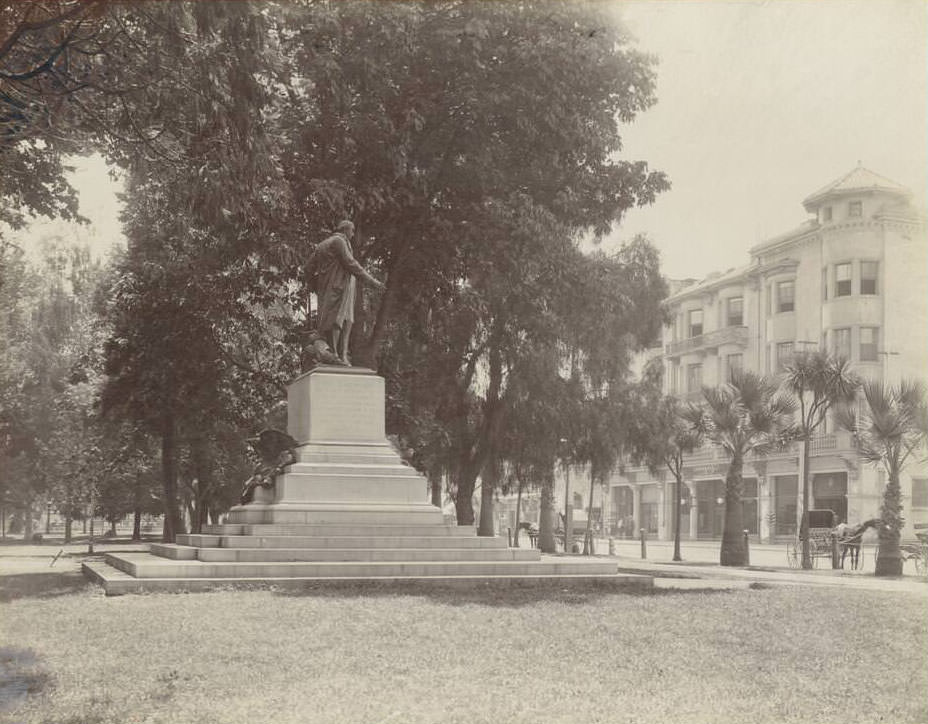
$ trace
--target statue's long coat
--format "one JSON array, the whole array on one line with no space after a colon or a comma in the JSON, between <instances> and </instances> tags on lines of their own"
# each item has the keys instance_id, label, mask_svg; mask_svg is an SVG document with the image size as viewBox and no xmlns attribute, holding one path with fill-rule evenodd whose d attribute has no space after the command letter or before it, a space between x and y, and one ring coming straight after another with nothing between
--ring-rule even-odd
<instances>
[{"instance_id":1,"label":"statue's long coat","mask_svg":"<svg viewBox=\"0 0 928 724\"><path fill-rule=\"evenodd\" d=\"M335 327L341 327L345 320L353 321L353 310L356 284L353 278L362 276L364 272L363 268L353 256L350 244L344 235L336 233L319 243L314 251L307 270L310 287L318 295L318 314L317 329L322 335Z\"/></svg>"}]
</instances>

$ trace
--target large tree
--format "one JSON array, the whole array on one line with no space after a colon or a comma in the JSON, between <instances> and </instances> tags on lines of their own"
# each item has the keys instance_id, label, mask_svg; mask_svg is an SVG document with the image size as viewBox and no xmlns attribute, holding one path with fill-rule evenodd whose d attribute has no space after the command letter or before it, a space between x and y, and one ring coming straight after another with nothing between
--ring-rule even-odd
<instances>
[{"instance_id":1,"label":"large tree","mask_svg":"<svg viewBox=\"0 0 928 724\"><path fill-rule=\"evenodd\" d=\"M900 476L906 465L919 456L925 456L925 446L928 439L928 403L923 385L915 380L904 380L896 386L886 386L880 381L864 381L863 390L866 403L858 416L852 407L842 407L839 418L842 425L853 433L861 456L869 462L882 465L888 475L880 510L882 524L878 530L879 542L875 572L877 576L901 576L903 564L899 546L901 531L904 524Z\"/></svg>"},{"instance_id":2,"label":"large tree","mask_svg":"<svg viewBox=\"0 0 928 724\"><path fill-rule=\"evenodd\" d=\"M129 248L107 306L113 330L107 346L105 405L110 414L130 416L160 438L165 512L164 538L171 541L180 529L179 492L182 457L190 455L189 478L197 481L193 499L194 528L205 520L215 468L216 428L224 421L242 422L259 418L280 390L280 376L293 371L299 350L294 348L283 363L267 329L268 312L277 302L283 283L276 257L263 253L274 245L274 229L281 221L280 173L262 121L268 98L268 25L259 9L248 3L164 4L130 8L136 42L152 51L142 62L154 80L134 96L134 111L151 106L146 122L159 129L157 143L141 149L114 140L112 153L129 167L128 201L124 221ZM240 351L257 337L273 362L263 370L257 367L264 359L243 359Z\"/></svg>"},{"instance_id":3,"label":"large tree","mask_svg":"<svg viewBox=\"0 0 928 724\"><path fill-rule=\"evenodd\" d=\"M665 318L660 305L667 292L666 284L660 275L658 252L644 236L638 236L613 255L595 253L588 257L582 280L574 288L575 298L568 308L567 331L564 342L571 374L576 378L580 399L567 434L571 462L589 465L590 483L584 553L592 553L592 509L596 483L602 484L619 461L628 444L627 433L633 422L637 390L628 380L632 355L650 347L657 341Z\"/></svg>"},{"instance_id":4,"label":"large tree","mask_svg":"<svg viewBox=\"0 0 928 724\"><path fill-rule=\"evenodd\" d=\"M803 514L800 534L802 539L802 567L808 570L812 568L808 530L808 516L803 513L809 509L810 493L810 446L813 436L825 421L830 410L849 404L855 399L860 380L850 371L848 360L833 357L823 351L797 353L787 366L784 385L796 398L798 405L798 419L794 429L802 447L803 464L802 494L802 506Z\"/></svg>"},{"instance_id":5,"label":"large tree","mask_svg":"<svg viewBox=\"0 0 928 724\"><path fill-rule=\"evenodd\" d=\"M38 261L30 264L22 252L10 244L0 247L4 283L0 287L0 304L4 311L0 327L3 351L0 360L0 482L5 503L23 512L27 537L31 532L34 508L42 500L55 502L67 516L74 514L76 503L58 495L57 479L50 471L51 440L60 432L66 432L72 420L60 417L62 403L72 386L81 380L81 369L96 341L91 299L101 272L101 264L91 259L88 249L55 234L37 239Z\"/></svg>"},{"instance_id":6,"label":"large tree","mask_svg":"<svg viewBox=\"0 0 928 724\"><path fill-rule=\"evenodd\" d=\"M296 198L303 200L297 219L318 224L318 219L347 213L358 223L357 255L379 265L387 276L387 291L370 312L370 323L357 325L355 360L374 360L393 317L426 290L467 275L471 262L491 258L501 242L485 229L517 193L573 231L588 230L603 234L629 206L649 202L668 185L663 175L649 172L645 164L614 160L622 144L617 126L653 103L654 74L651 60L630 48L628 38L593 5L556 2L515 4L450 2L438 4L349 4L294 10L302 26L313 29L282 41L295 67L284 85L292 87L293 102L280 118L293 144L283 161ZM311 238L320 232L311 226L304 230Z\"/></svg>"},{"instance_id":7,"label":"large tree","mask_svg":"<svg viewBox=\"0 0 928 724\"><path fill-rule=\"evenodd\" d=\"M745 460L748 454L761 455L781 444L792 423L792 416L796 408L794 398L781 392L776 382L747 370L733 369L729 382L719 387L703 389L704 406L692 405L684 412L695 433L726 451L730 461L725 482L725 507L723 535L720 552L720 564L724 566L745 566L746 556L743 533L742 476Z\"/></svg>"},{"instance_id":8,"label":"large tree","mask_svg":"<svg viewBox=\"0 0 928 724\"><path fill-rule=\"evenodd\" d=\"M661 365L659 361L646 368L645 378L639 389L638 406L628 429L630 456L634 462L646 465L654 475L662 475L665 469L671 474L675 482L673 509L674 541L673 561L681 561L681 508L683 497L684 461L702 442L700 429L693 427L686 418L683 408L677 396L663 396L660 391Z\"/></svg>"}]
</instances>

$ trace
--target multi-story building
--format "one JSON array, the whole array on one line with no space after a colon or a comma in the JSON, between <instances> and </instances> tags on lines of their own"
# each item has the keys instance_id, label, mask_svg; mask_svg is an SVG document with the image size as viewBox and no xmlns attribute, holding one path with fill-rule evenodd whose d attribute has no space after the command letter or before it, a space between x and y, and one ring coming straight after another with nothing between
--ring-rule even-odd
<instances>
[{"instance_id":1,"label":"multi-story building","mask_svg":"<svg viewBox=\"0 0 928 724\"><path fill-rule=\"evenodd\" d=\"M903 377L924 379L928 364L928 267L925 218L913 205L909 190L860 166L806 198L802 204L810 216L801 226L751 247L749 264L681 286L666 300L672 321L665 330L662 351L666 392L688 400L699 400L702 387L722 384L733 367L743 367L767 375L778 375L796 350L825 349L848 358L859 375L894 383ZM885 481L883 470L860 460L850 435L829 422L811 444L810 479L812 508L832 508L841 519L854 523L877 515ZM798 445L793 450L749 459L744 471L744 526L763 541L795 536L802 497ZM718 538L722 532L727 459L722 451L708 445L687 458L681 527L685 538ZM673 480L657 478L644 468L627 468L624 474L614 473L609 483L608 517L644 528L663 539L672 538ZM902 483L907 526L903 536L912 536L912 523L928 521L928 465L917 461L904 472Z\"/></svg>"}]
</instances>

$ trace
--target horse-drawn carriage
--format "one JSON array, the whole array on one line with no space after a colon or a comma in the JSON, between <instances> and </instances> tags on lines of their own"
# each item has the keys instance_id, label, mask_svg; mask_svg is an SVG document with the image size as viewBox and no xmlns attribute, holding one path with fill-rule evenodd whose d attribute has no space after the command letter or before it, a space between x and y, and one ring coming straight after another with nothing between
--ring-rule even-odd
<instances>
[{"instance_id":1,"label":"horse-drawn carriage","mask_svg":"<svg viewBox=\"0 0 928 724\"><path fill-rule=\"evenodd\" d=\"M914 561L916 575L926 575L928 572L928 524L924 523L918 523L914 525L916 532L917 543L901 544L900 548L904 561Z\"/></svg>"},{"instance_id":2,"label":"horse-drawn carriage","mask_svg":"<svg viewBox=\"0 0 928 724\"><path fill-rule=\"evenodd\" d=\"M820 510L810 510L804 515L803 522L796 540L787 545L787 554L790 567L797 568L801 566L802 558L802 530L806 529L806 515L808 517L809 553L813 567L817 567L820 559L824 558L832 560L833 567L845 568L845 561L849 562L851 570L862 570L864 560L864 551L862 540L864 532L872 527L878 527L882 522L878 519L871 519L853 527L846 523L836 524L836 514L830 508Z\"/></svg>"},{"instance_id":3,"label":"horse-drawn carriage","mask_svg":"<svg viewBox=\"0 0 928 724\"><path fill-rule=\"evenodd\" d=\"M787 553L788 563L791 568L800 568L802 563L803 531L808 529L809 553L813 567L817 567L819 559L824 558L832 559L832 537L836 522L836 513L829 509L820 509L818 510L809 510L803 514L803 519L796 540L787 544Z\"/></svg>"}]
</instances>

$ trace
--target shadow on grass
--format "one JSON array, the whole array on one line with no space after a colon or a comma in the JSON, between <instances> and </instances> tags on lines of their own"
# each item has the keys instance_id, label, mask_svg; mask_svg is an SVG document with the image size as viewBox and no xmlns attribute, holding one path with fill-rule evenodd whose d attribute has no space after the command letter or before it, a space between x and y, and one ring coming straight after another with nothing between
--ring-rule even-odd
<instances>
[{"instance_id":1,"label":"shadow on grass","mask_svg":"<svg viewBox=\"0 0 928 724\"><path fill-rule=\"evenodd\" d=\"M531 587L487 585L468 588L460 585L437 587L433 584L406 582L399 584L376 584L358 582L354 584L345 583L334 588L326 584L291 589L269 588L277 595L287 597L344 598L391 598L411 596L423 598L442 605L455 606L477 605L504 608L519 608L546 602L573 605L585 605L616 596L649 597L709 593L716 594L731 593L716 588L673 590L635 586L626 588L588 584L574 584L567 587Z\"/></svg>"},{"instance_id":2,"label":"shadow on grass","mask_svg":"<svg viewBox=\"0 0 928 724\"><path fill-rule=\"evenodd\" d=\"M91 585L79 570L67 572L48 572L13 574L0 576L0 602L7 602L27 598L52 598L71 594L82 590Z\"/></svg>"},{"instance_id":3,"label":"shadow on grass","mask_svg":"<svg viewBox=\"0 0 928 724\"><path fill-rule=\"evenodd\" d=\"M21 649L10 647L0 647L0 712L11 709L27 696L39 693L44 689L49 680L49 675L40 669L35 653L29 649Z\"/></svg>"}]
</instances>

